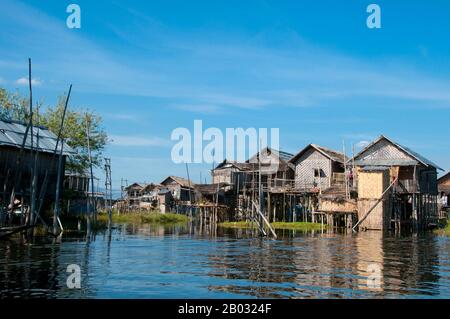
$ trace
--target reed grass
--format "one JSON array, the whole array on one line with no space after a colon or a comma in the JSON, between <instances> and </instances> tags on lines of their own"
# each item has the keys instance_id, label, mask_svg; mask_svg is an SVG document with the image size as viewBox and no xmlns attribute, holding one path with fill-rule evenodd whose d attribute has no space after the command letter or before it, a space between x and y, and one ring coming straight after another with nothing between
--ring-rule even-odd
<instances>
[{"instance_id":1,"label":"reed grass","mask_svg":"<svg viewBox=\"0 0 450 319\"><path fill-rule=\"evenodd\" d=\"M435 232L436 234L450 237L450 223L447 222L445 226L445 227L434 230L434 234Z\"/></svg>"},{"instance_id":2,"label":"reed grass","mask_svg":"<svg viewBox=\"0 0 450 319\"><path fill-rule=\"evenodd\" d=\"M184 223L189 221L189 217L180 214L168 213L162 213L153 211L151 212L132 212L120 214L113 214L112 219L113 223L156 223L160 224L177 223ZM108 214L99 214L98 221L104 222L108 221Z\"/></svg>"}]
</instances>

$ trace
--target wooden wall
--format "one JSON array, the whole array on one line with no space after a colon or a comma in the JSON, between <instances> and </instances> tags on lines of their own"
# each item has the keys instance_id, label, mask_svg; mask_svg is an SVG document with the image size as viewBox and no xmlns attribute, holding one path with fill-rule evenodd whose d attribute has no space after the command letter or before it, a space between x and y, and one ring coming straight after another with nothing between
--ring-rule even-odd
<instances>
[{"instance_id":1,"label":"wooden wall","mask_svg":"<svg viewBox=\"0 0 450 319\"><path fill-rule=\"evenodd\" d=\"M13 187L13 182L15 171L17 167L17 160L20 149L18 148L2 146L0 149L0 195L8 197ZM57 156L53 162L52 159L53 155L49 153L39 153L38 166L37 164L38 174L37 191L39 195L41 185L45 176L46 171L48 171L48 184L45 199L50 200L55 197L57 178L57 168L58 158ZM33 155L28 151L24 151L22 155L21 165L17 168L21 171L22 175L19 185L19 190L16 189L16 193L22 190L26 198L29 197L31 182L31 168L34 162L34 153ZM5 182L7 182L6 191L7 194L3 194ZM64 174L64 170L62 173L61 187L62 189ZM64 156L63 169L65 165L65 158ZM28 198L24 201L28 204Z\"/></svg>"},{"instance_id":2,"label":"wooden wall","mask_svg":"<svg viewBox=\"0 0 450 319\"><path fill-rule=\"evenodd\" d=\"M363 152L363 153L358 156L357 160L383 160L396 159L411 160L412 158L407 154L388 141L383 139L377 143Z\"/></svg>"},{"instance_id":3,"label":"wooden wall","mask_svg":"<svg viewBox=\"0 0 450 319\"><path fill-rule=\"evenodd\" d=\"M439 192L443 192L447 194L448 195L450 195L450 174L448 174L443 178L439 181L439 183L438 188Z\"/></svg>"},{"instance_id":4,"label":"wooden wall","mask_svg":"<svg viewBox=\"0 0 450 319\"><path fill-rule=\"evenodd\" d=\"M332 164L330 159L325 156L321 153L314 149L309 149L294 163L295 167L295 187L300 189L305 187L311 188L315 182L323 188L327 188L330 186L332 170ZM322 170L325 176L323 177L315 177L315 169L319 169Z\"/></svg>"},{"instance_id":5,"label":"wooden wall","mask_svg":"<svg viewBox=\"0 0 450 319\"><path fill-rule=\"evenodd\" d=\"M426 168L424 167L418 170L419 188L420 192L433 195L437 195L438 193L437 176L437 172L435 168Z\"/></svg>"},{"instance_id":6,"label":"wooden wall","mask_svg":"<svg viewBox=\"0 0 450 319\"><path fill-rule=\"evenodd\" d=\"M383 171L358 171L358 219L362 219L365 215L376 203L390 184L390 174L388 169ZM381 230L389 228L390 220L390 193L388 192L384 196L384 200L376 206L376 207L361 224L360 227L368 229Z\"/></svg>"}]
</instances>

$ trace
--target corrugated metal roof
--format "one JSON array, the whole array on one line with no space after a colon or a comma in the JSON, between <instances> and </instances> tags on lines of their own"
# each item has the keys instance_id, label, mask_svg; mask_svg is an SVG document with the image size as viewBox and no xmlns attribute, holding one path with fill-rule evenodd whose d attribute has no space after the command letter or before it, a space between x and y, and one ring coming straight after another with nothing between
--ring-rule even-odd
<instances>
[{"instance_id":1,"label":"corrugated metal roof","mask_svg":"<svg viewBox=\"0 0 450 319\"><path fill-rule=\"evenodd\" d=\"M295 155L284 151L273 150L273 152L277 153L280 159L285 160L283 161L287 162Z\"/></svg>"},{"instance_id":2,"label":"corrugated metal roof","mask_svg":"<svg viewBox=\"0 0 450 319\"><path fill-rule=\"evenodd\" d=\"M387 141L401 150L406 153L414 159L423 164L426 166L430 166L443 171L444 170L434 163L423 156L400 144L383 135L380 136L380 137L368 145L357 154L354 157L357 163L357 159L360 155L364 153L370 148L382 140L386 140ZM382 163L379 165L399 165L395 163L391 164ZM402 164L404 165L415 165L412 161L411 164L405 163ZM375 164L370 164L373 165L377 165Z\"/></svg>"},{"instance_id":3,"label":"corrugated metal roof","mask_svg":"<svg viewBox=\"0 0 450 319\"><path fill-rule=\"evenodd\" d=\"M344 163L346 159L346 157L343 153L336 151L330 149L325 147L314 144L309 144L303 149L289 160L291 161L289 162L294 163L299 158L308 150L312 148L316 150L331 160L340 163Z\"/></svg>"},{"instance_id":4,"label":"corrugated metal roof","mask_svg":"<svg viewBox=\"0 0 450 319\"><path fill-rule=\"evenodd\" d=\"M438 179L438 183L440 182L444 182L446 180L450 178L450 172L449 172L445 174L439 178Z\"/></svg>"},{"instance_id":5,"label":"corrugated metal roof","mask_svg":"<svg viewBox=\"0 0 450 319\"><path fill-rule=\"evenodd\" d=\"M165 185L165 182L169 179L171 179L183 187L192 188L196 185L193 182L181 177L175 176L169 176L160 183L161 185Z\"/></svg>"},{"instance_id":6,"label":"corrugated metal roof","mask_svg":"<svg viewBox=\"0 0 450 319\"><path fill-rule=\"evenodd\" d=\"M20 148L22 145L27 126L26 124L20 122L0 120L0 146L3 145ZM57 139L56 135L51 132L46 128L42 127L33 127L33 149L43 152L53 153L56 147L56 143ZM76 153L71 147L64 143L63 150L63 155L72 155ZM25 149L31 149L31 135L29 130L25 145ZM58 151L62 148L59 142ZM36 145L38 141L39 145Z\"/></svg>"},{"instance_id":7,"label":"corrugated metal roof","mask_svg":"<svg viewBox=\"0 0 450 319\"><path fill-rule=\"evenodd\" d=\"M263 156L267 156L273 153L275 155L282 161L287 162L294 156L293 154L286 152L270 148L271 147L265 147L265 148L261 150L262 157ZM258 156L260 152L257 152L257 153L247 160L246 163L253 163L258 161Z\"/></svg>"},{"instance_id":8,"label":"corrugated metal roof","mask_svg":"<svg viewBox=\"0 0 450 319\"><path fill-rule=\"evenodd\" d=\"M360 166L373 166L371 167L378 166L414 166L418 164L419 164L419 162L413 159L410 160L406 159L366 159L362 160L355 160L355 165Z\"/></svg>"},{"instance_id":9,"label":"corrugated metal roof","mask_svg":"<svg viewBox=\"0 0 450 319\"><path fill-rule=\"evenodd\" d=\"M376 171L374 172L384 171L389 169L389 166L366 166L362 168L361 167L361 171L371 172Z\"/></svg>"},{"instance_id":10,"label":"corrugated metal roof","mask_svg":"<svg viewBox=\"0 0 450 319\"><path fill-rule=\"evenodd\" d=\"M441 168L436 164L430 160L419 154L407 147L406 147L394 142L396 144L400 147L402 148L408 153L417 159L421 162L429 166L439 169L443 171L443 169Z\"/></svg>"}]
</instances>

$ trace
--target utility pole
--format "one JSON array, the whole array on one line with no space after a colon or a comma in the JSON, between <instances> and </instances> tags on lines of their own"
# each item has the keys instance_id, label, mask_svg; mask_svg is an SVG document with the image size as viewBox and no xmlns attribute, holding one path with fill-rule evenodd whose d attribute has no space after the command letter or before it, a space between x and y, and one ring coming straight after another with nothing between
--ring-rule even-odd
<instances>
[{"instance_id":1,"label":"utility pole","mask_svg":"<svg viewBox=\"0 0 450 319\"><path fill-rule=\"evenodd\" d=\"M109 158L105 158L105 166L104 164L105 172L105 205L107 209L109 220L109 225L111 225L112 221L112 189L111 168L111 159Z\"/></svg>"},{"instance_id":2,"label":"utility pole","mask_svg":"<svg viewBox=\"0 0 450 319\"><path fill-rule=\"evenodd\" d=\"M121 191L121 200L122 202L124 198L123 193L124 185L123 187L123 183L124 181L122 177L121 180L121 189L120 187Z\"/></svg>"},{"instance_id":3,"label":"utility pole","mask_svg":"<svg viewBox=\"0 0 450 319\"><path fill-rule=\"evenodd\" d=\"M94 218L95 222L96 220L96 207L94 191L94 181L93 168L91 151L90 142L90 121L88 116L86 112L85 119L86 117L86 134L87 142L88 154L88 158L90 169L91 190L91 202L93 206L92 208L93 210L92 214ZM87 214L91 215L91 212Z\"/></svg>"},{"instance_id":4,"label":"utility pole","mask_svg":"<svg viewBox=\"0 0 450 319\"><path fill-rule=\"evenodd\" d=\"M129 199L128 193L126 196L127 207L126 205L126 211L128 211L130 202ZM125 185L124 192L126 192L126 188L128 187L128 181L129 180L125 179Z\"/></svg>"}]
</instances>

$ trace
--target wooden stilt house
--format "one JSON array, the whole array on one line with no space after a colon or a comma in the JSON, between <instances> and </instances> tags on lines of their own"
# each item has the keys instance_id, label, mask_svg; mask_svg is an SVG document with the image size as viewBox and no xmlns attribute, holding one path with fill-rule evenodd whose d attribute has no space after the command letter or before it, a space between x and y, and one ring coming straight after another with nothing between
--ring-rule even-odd
<instances>
[{"instance_id":1,"label":"wooden stilt house","mask_svg":"<svg viewBox=\"0 0 450 319\"><path fill-rule=\"evenodd\" d=\"M408 148L384 136L380 136L357 154L354 159L357 171L358 195L358 208L359 220L363 220L360 225L364 228L381 229L391 228L400 230L403 226L409 225L414 229L422 229L436 225L438 216L437 201L438 196L437 177L437 170L442 170L436 164Z\"/></svg>"}]
</instances>

